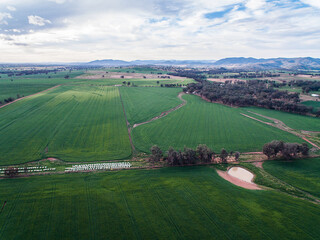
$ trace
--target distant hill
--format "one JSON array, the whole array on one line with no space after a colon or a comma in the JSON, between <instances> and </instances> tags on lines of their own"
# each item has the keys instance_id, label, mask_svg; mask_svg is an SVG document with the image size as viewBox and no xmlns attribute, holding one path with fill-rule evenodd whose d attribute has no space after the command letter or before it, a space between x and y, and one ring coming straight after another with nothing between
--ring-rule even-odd
<instances>
[{"instance_id":1,"label":"distant hill","mask_svg":"<svg viewBox=\"0 0 320 240\"><path fill-rule=\"evenodd\" d=\"M225 58L217 61L213 60L142 60L128 61L108 59L102 60L97 60L87 63L83 63L84 65L97 66L123 66L146 65L153 65L174 66L207 67L220 67L231 68L246 69L259 70L276 69L307 70L320 69L320 59L318 58L304 57L306 58L278 58L262 59L250 58L239 57L235 58Z\"/></svg>"},{"instance_id":2,"label":"distant hill","mask_svg":"<svg viewBox=\"0 0 320 240\"><path fill-rule=\"evenodd\" d=\"M215 61L216 60L143 60L127 61L117 60L107 59L105 60L96 60L88 63L84 63L85 65L98 66L114 66L143 65L157 65L176 66L208 66L212 65Z\"/></svg>"},{"instance_id":3,"label":"distant hill","mask_svg":"<svg viewBox=\"0 0 320 240\"><path fill-rule=\"evenodd\" d=\"M221 67L233 68L256 69L295 69L293 70L302 69L308 70L315 69L320 69L320 59L307 57L305 58L276 58L266 59L246 58L240 57L238 58L227 58L216 61L213 65Z\"/></svg>"}]
</instances>

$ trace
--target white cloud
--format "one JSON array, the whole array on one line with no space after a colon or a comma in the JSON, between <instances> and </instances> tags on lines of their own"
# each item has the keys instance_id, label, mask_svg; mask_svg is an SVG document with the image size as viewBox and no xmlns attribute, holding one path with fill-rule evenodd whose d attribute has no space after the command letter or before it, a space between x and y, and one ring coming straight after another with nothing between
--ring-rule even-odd
<instances>
[{"instance_id":1,"label":"white cloud","mask_svg":"<svg viewBox=\"0 0 320 240\"><path fill-rule=\"evenodd\" d=\"M311 6L315 7L320 8L320 1L318 0L302 0L300 1Z\"/></svg>"},{"instance_id":2,"label":"white cloud","mask_svg":"<svg viewBox=\"0 0 320 240\"><path fill-rule=\"evenodd\" d=\"M16 11L16 8L12 6L7 6L7 9L10 11Z\"/></svg>"},{"instance_id":3,"label":"white cloud","mask_svg":"<svg viewBox=\"0 0 320 240\"><path fill-rule=\"evenodd\" d=\"M27 4L34 7L32 11L33 15L28 17L30 25L10 26L9 16L0 13L0 22L7 21L8 26L2 25L7 37L0 39L0 62L9 59L14 60L19 52L19 61L51 61L86 61L92 59L115 58L127 60L141 59L216 59L235 56L272 57L282 56L286 57L305 56L309 55L315 57L320 56L320 20L319 9L311 6L305 7L299 3L288 0L273 2L262 0L162 0L77 0L75 6L71 4L72 0L23 0L15 0L14 6L21 10ZM205 17L207 13L222 12L226 12L217 18L209 19ZM43 11L45 4L38 8L43 1L50 5L51 11ZM2 53L2 43L7 49ZM40 29L31 25L43 26ZM66 8L70 9L65 12L61 10ZM59 3L54 5L48 1ZM11 29L19 29L20 33ZM53 17L52 12L57 12ZM51 23L50 27L46 26Z\"/></svg>"},{"instance_id":4,"label":"white cloud","mask_svg":"<svg viewBox=\"0 0 320 240\"><path fill-rule=\"evenodd\" d=\"M12 19L12 17L10 13L4 13L6 12L2 13L0 11L0 25L3 24L8 25L8 21L7 23L6 19Z\"/></svg>"},{"instance_id":5,"label":"white cloud","mask_svg":"<svg viewBox=\"0 0 320 240\"><path fill-rule=\"evenodd\" d=\"M56 2L58 4L62 4L66 2L66 0L48 0L51 2Z\"/></svg>"},{"instance_id":6,"label":"white cloud","mask_svg":"<svg viewBox=\"0 0 320 240\"><path fill-rule=\"evenodd\" d=\"M42 26L46 25L47 23L50 24L51 24L51 21L43 18L39 16L31 15L32 16L28 16L28 20L29 24L35 25Z\"/></svg>"}]
</instances>

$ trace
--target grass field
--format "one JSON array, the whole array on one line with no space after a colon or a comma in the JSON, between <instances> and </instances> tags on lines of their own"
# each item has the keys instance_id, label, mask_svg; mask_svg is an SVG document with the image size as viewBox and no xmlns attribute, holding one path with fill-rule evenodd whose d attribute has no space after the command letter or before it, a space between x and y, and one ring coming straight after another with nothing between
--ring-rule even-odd
<instances>
[{"instance_id":1,"label":"grass field","mask_svg":"<svg viewBox=\"0 0 320 240\"><path fill-rule=\"evenodd\" d=\"M0 135L5 137L0 137L0 165L19 163L40 159L46 157L56 157L68 161L91 161L102 160L121 159L131 156L131 150L127 129L118 89L114 87L70 86L63 86L48 92L30 97L8 106L4 108L0 109Z\"/></svg>"},{"instance_id":2,"label":"grass field","mask_svg":"<svg viewBox=\"0 0 320 240\"><path fill-rule=\"evenodd\" d=\"M302 104L308 106L313 107L313 111L315 112L319 110L320 110L320 101L305 101L307 102L302 102Z\"/></svg>"},{"instance_id":3,"label":"grass field","mask_svg":"<svg viewBox=\"0 0 320 240\"><path fill-rule=\"evenodd\" d=\"M120 87L120 91L125 108L127 116L127 118L131 125L137 123L141 123L161 114L161 113L174 107L182 103L182 101L177 97L179 92L183 90L180 88L141 88L143 87L136 88Z\"/></svg>"},{"instance_id":4,"label":"grass field","mask_svg":"<svg viewBox=\"0 0 320 240\"><path fill-rule=\"evenodd\" d=\"M290 161L268 161L263 164L264 169L271 174L293 186L305 191L315 196L320 197L320 178L319 174L320 170L320 158L314 158L312 159L306 159Z\"/></svg>"},{"instance_id":5,"label":"grass field","mask_svg":"<svg viewBox=\"0 0 320 240\"><path fill-rule=\"evenodd\" d=\"M252 107L248 108L244 108L246 109L272 118L275 118L283 122L288 126L294 129L300 130L315 131L320 131L320 118L313 117L283 112L279 111L260 108Z\"/></svg>"},{"instance_id":6,"label":"grass field","mask_svg":"<svg viewBox=\"0 0 320 240\"><path fill-rule=\"evenodd\" d=\"M187 95L182 97L188 101L187 105L181 108L165 117L160 119L133 129L133 140L137 149L148 152L152 145L156 144L166 152L170 146L181 149L185 146L194 148L199 144L206 144L217 152L224 148L228 150L245 152L250 151L261 151L262 147L265 143L276 139L288 142L299 142L303 141L296 136L240 115L241 109L232 108L222 105L207 102L196 96L191 95Z\"/></svg>"},{"instance_id":7,"label":"grass field","mask_svg":"<svg viewBox=\"0 0 320 240\"><path fill-rule=\"evenodd\" d=\"M1 208L6 203L0 214L0 239L136 239L292 239L317 239L320 234L320 230L317 225L320 220L320 206L274 191L251 191L235 186L219 177L213 168L205 167L185 167L156 170L135 170L94 174L80 174L56 175L18 179L8 179L0 181L1 192L0 197Z\"/></svg>"}]
</instances>

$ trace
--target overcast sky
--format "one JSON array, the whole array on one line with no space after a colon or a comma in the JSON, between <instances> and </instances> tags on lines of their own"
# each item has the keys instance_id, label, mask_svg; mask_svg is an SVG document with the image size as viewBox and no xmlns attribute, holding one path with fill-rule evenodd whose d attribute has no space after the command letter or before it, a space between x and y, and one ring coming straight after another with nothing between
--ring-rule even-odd
<instances>
[{"instance_id":1,"label":"overcast sky","mask_svg":"<svg viewBox=\"0 0 320 240\"><path fill-rule=\"evenodd\" d=\"M320 0L141 0L0 0L0 62L78 62L112 58L125 60L146 59L218 59L228 57L255 57L259 58L280 57L320 57Z\"/></svg>"}]
</instances>

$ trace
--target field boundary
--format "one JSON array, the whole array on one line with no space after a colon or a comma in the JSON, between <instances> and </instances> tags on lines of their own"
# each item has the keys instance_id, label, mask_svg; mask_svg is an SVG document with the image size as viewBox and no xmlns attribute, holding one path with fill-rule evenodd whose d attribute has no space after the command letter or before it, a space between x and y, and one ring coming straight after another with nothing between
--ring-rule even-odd
<instances>
[{"instance_id":1,"label":"field boundary","mask_svg":"<svg viewBox=\"0 0 320 240\"><path fill-rule=\"evenodd\" d=\"M19 101L33 96L49 91L61 86L63 85L61 84L55 86L44 90L30 95L23 97L17 99L13 101L0 106L0 109L4 107Z\"/></svg>"},{"instance_id":2,"label":"field boundary","mask_svg":"<svg viewBox=\"0 0 320 240\"><path fill-rule=\"evenodd\" d=\"M119 90L118 88L118 90L119 94L121 103L122 105L124 115L127 127L129 139L132 150L132 153L135 153L136 151L135 147L132 140L131 131L130 124L128 120L127 119L126 113L122 98L121 93Z\"/></svg>"},{"instance_id":3,"label":"field boundary","mask_svg":"<svg viewBox=\"0 0 320 240\"><path fill-rule=\"evenodd\" d=\"M177 97L182 101L182 103L175 107L163 112L159 115L147 121L140 123L134 124L132 128L132 129L137 127L151 122L159 119L166 116L170 113L179 109L185 105L186 105L187 101L181 97L186 94L184 92L180 92Z\"/></svg>"},{"instance_id":4,"label":"field boundary","mask_svg":"<svg viewBox=\"0 0 320 240\"><path fill-rule=\"evenodd\" d=\"M243 113L239 113L242 115L253 120L257 121L270 126L274 127L292 134L298 137L307 142L313 146L318 149L320 149L320 147L319 146L308 139L306 138L307 136L301 133L296 132L296 130L289 127L281 121L277 119L273 118L260 114L254 112L248 111L248 112L264 118L274 121L274 123L269 123L247 115Z\"/></svg>"}]
</instances>

